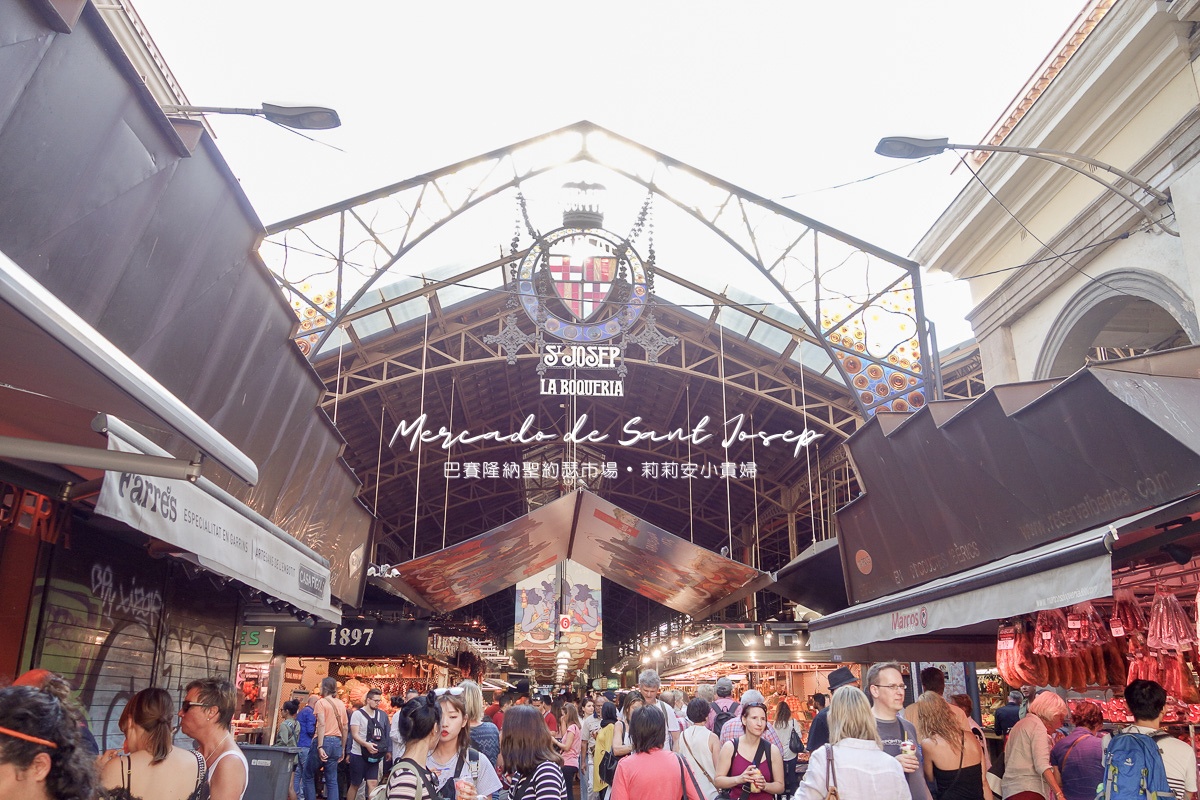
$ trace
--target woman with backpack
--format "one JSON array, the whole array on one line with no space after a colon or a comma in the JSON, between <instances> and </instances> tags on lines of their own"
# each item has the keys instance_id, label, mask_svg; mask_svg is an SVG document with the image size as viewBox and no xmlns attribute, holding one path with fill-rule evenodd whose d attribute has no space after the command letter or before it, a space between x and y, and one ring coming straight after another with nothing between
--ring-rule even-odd
<instances>
[{"instance_id":1,"label":"woman with backpack","mask_svg":"<svg viewBox=\"0 0 1200 800\"><path fill-rule=\"evenodd\" d=\"M396 714L396 727L405 742L403 757L397 760L388 776L386 786L386 800L437 800L437 790L435 778L426 765L429 754L439 740L441 732L441 711L434 694L410 699Z\"/></svg>"},{"instance_id":2,"label":"woman with backpack","mask_svg":"<svg viewBox=\"0 0 1200 800\"><path fill-rule=\"evenodd\" d=\"M435 695L441 711L441 728L437 744L427 757L426 764L436 778L439 791L444 798L454 798L457 781L470 781L474 786L474 792L477 797L488 797L503 787L494 767L489 759L469 744L470 736L462 687L435 689ZM459 789L460 800L463 792Z\"/></svg>"},{"instance_id":3,"label":"woman with backpack","mask_svg":"<svg viewBox=\"0 0 1200 800\"><path fill-rule=\"evenodd\" d=\"M1051 691L1042 691L1030 701L1027 714L1011 728L1004 752L1005 771L1002 780L1002 794L1005 800L1065 800L1050 759L1050 734L1062 725L1069 712L1064 700Z\"/></svg>"},{"instance_id":4,"label":"woman with backpack","mask_svg":"<svg viewBox=\"0 0 1200 800\"><path fill-rule=\"evenodd\" d=\"M765 703L759 702L742 703L741 711L742 735L724 743L720 751L714 782L718 789L730 789L731 800L771 800L772 796L784 792L782 753L763 737L767 727L767 709Z\"/></svg>"},{"instance_id":5,"label":"woman with backpack","mask_svg":"<svg viewBox=\"0 0 1200 800\"><path fill-rule=\"evenodd\" d=\"M470 745L487 757L494 765L497 761L499 754L500 731L496 725L484 716L483 697L481 688L474 681L464 680L459 685L464 691L462 695L468 724Z\"/></svg>"},{"instance_id":6,"label":"woman with backpack","mask_svg":"<svg viewBox=\"0 0 1200 800\"><path fill-rule=\"evenodd\" d=\"M773 727L782 745L782 754L785 786L784 793L790 797L795 791L799 782L796 770L799 753L803 751L803 739L799 725L796 720L792 717L791 710L787 702L781 699L778 703Z\"/></svg>"}]
</instances>

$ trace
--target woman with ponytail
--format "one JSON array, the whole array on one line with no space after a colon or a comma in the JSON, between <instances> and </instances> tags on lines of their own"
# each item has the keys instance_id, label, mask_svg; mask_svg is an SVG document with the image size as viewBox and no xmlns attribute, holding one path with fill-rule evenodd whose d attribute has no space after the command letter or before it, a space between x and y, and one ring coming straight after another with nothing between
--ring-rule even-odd
<instances>
[{"instance_id":1,"label":"woman with ponytail","mask_svg":"<svg viewBox=\"0 0 1200 800\"><path fill-rule=\"evenodd\" d=\"M0 795L7 800L93 800L97 787L94 755L81 747L80 718L49 693L28 686L11 686L0 690Z\"/></svg>"},{"instance_id":2,"label":"woman with ponytail","mask_svg":"<svg viewBox=\"0 0 1200 800\"><path fill-rule=\"evenodd\" d=\"M203 800L209 796L205 761L199 753L174 747L172 742L175 713L170 695L163 689L151 688L139 692L128 702L119 719L119 725L125 736L125 750L128 754L113 758L102 768L101 781L109 800Z\"/></svg>"}]
</instances>

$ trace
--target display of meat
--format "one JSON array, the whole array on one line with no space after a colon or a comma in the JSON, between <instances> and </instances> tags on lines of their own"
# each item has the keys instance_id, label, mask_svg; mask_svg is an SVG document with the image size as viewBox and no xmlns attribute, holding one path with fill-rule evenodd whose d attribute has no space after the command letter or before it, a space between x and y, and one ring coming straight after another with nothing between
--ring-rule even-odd
<instances>
[{"instance_id":1,"label":"display of meat","mask_svg":"<svg viewBox=\"0 0 1200 800\"><path fill-rule=\"evenodd\" d=\"M1034 641L1034 653L1049 657L1060 657L1072 654L1074 649L1068 638L1068 620L1062 609L1047 609L1037 613Z\"/></svg>"},{"instance_id":2,"label":"display of meat","mask_svg":"<svg viewBox=\"0 0 1200 800\"><path fill-rule=\"evenodd\" d=\"M1174 593L1158 588L1155 593L1147 629L1146 642L1151 650L1183 652L1196 642L1196 626L1188 618Z\"/></svg>"},{"instance_id":3,"label":"display of meat","mask_svg":"<svg viewBox=\"0 0 1200 800\"><path fill-rule=\"evenodd\" d=\"M1146 620L1143 612L1131 589L1119 589L1114 592L1114 606L1112 619L1118 621L1126 636L1129 632L1145 630Z\"/></svg>"},{"instance_id":4,"label":"display of meat","mask_svg":"<svg viewBox=\"0 0 1200 800\"><path fill-rule=\"evenodd\" d=\"M1090 647L1102 645L1112 640L1112 636L1109 627L1090 601L1070 606L1067 612L1068 633L1070 640L1080 647Z\"/></svg>"}]
</instances>

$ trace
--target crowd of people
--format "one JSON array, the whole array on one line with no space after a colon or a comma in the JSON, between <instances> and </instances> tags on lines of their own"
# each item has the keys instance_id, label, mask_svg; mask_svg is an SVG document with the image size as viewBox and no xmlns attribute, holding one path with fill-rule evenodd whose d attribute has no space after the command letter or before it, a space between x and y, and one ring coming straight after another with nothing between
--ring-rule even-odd
<instances>
[{"instance_id":1,"label":"crowd of people","mask_svg":"<svg viewBox=\"0 0 1200 800\"><path fill-rule=\"evenodd\" d=\"M1134 680L1123 693L1135 724L1110 735L1103 732L1100 705L1080 700L1072 711L1055 692L1023 687L996 716L996 731L1004 736L1003 758L992 764L968 698L944 696L946 676L932 666L921 673L922 692L907 708L903 665L889 661L869 667L861 679L845 666L827 675L831 698L812 696L813 719L806 732L785 700L748 689L735 698L730 678L697 688L695 696L663 688L655 670L642 671L636 688L623 692L539 694L522 681L486 706L481 686L468 679L453 687L390 698L391 716L381 708L382 693L370 687L352 709L339 697L337 680L326 677L302 709L295 699L283 703L275 744L298 750L289 800L366 800L383 794L390 800L728 800L933 800L1092 800L1117 771L1113 756L1144 770L1141 780L1160 797L1196 800L1196 760L1190 746L1161 731L1167 692L1154 681ZM119 717L123 749L101 753L65 680L37 669L0 691L0 800L242 800L249 784L249 766L230 729L237 694L228 680L216 677L192 681L177 712L167 690L148 688L132 696ZM191 751L174 746L176 728L195 743Z\"/></svg>"}]
</instances>

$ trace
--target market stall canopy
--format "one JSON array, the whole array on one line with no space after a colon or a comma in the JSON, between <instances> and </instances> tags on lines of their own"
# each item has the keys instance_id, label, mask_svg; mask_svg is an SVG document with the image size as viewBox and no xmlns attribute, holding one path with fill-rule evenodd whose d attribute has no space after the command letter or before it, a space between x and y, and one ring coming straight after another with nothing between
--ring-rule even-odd
<instances>
[{"instance_id":1,"label":"market stall canopy","mask_svg":"<svg viewBox=\"0 0 1200 800\"><path fill-rule=\"evenodd\" d=\"M447 613L514 585L568 558L639 594L695 618L703 618L771 583L770 575L721 556L646 522L588 491L578 489L526 515L466 541L398 566L399 577L373 579L414 603L437 613Z\"/></svg>"},{"instance_id":2,"label":"market stall canopy","mask_svg":"<svg viewBox=\"0 0 1200 800\"><path fill-rule=\"evenodd\" d=\"M969 404L934 402L912 415L877 415L847 441L864 493L837 513L842 560L850 603L870 601L1005 559L1190 495L1200 486L1200 347L1189 347L1153 355L1089 365L1064 380L997 386Z\"/></svg>"},{"instance_id":3,"label":"market stall canopy","mask_svg":"<svg viewBox=\"0 0 1200 800\"><path fill-rule=\"evenodd\" d=\"M768 587L773 592L822 614L829 614L847 607L848 603L840 553L837 538L815 542L777 572L775 583Z\"/></svg>"},{"instance_id":4,"label":"market stall canopy","mask_svg":"<svg viewBox=\"0 0 1200 800\"><path fill-rule=\"evenodd\" d=\"M1114 565L1128 564L1161 545L1164 531L1192 532L1193 526L1183 522L1200 514L1200 493L1013 556L820 618L809 623L811 648L836 651L863 645L909 639L952 629L971 636L980 632L971 625L1061 607L1112 594Z\"/></svg>"}]
</instances>

